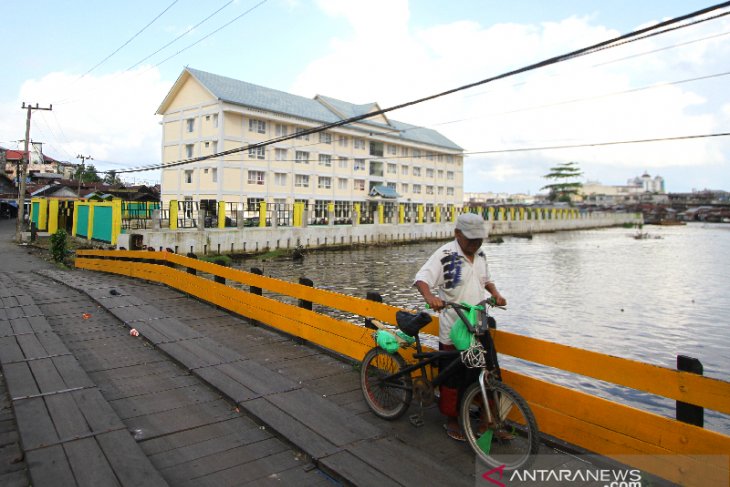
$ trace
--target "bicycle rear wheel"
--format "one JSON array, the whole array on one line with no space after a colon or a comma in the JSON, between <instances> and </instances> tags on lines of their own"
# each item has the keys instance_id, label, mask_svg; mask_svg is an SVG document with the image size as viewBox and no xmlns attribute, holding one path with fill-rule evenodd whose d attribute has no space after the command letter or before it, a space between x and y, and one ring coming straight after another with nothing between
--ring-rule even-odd
<instances>
[{"instance_id":1,"label":"bicycle rear wheel","mask_svg":"<svg viewBox=\"0 0 730 487\"><path fill-rule=\"evenodd\" d=\"M480 459L492 468L504 465L506 470L528 467L532 461L532 455L537 454L539 447L539 433L537 423L532 412L524 399L510 387L495 379L487 379L486 390L491 416L491 423L487 418L489 417L483 405L482 391L478 383L471 384L465 392L460 407L460 421L466 438L470 446Z\"/></svg>"},{"instance_id":2,"label":"bicycle rear wheel","mask_svg":"<svg viewBox=\"0 0 730 487\"><path fill-rule=\"evenodd\" d=\"M385 380L384 378L401 370L406 367L406 362L398 353L390 354L378 346L368 352L364 358L360 369L361 386L364 397L368 405L377 416L390 420L396 419L406 412L412 399L412 380L410 374L405 374L401 376Z\"/></svg>"}]
</instances>

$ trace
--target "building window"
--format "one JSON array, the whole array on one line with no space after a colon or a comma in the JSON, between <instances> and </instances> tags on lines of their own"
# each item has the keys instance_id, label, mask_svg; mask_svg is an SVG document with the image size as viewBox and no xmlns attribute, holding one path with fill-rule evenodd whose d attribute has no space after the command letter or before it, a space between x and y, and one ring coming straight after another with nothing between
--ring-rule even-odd
<instances>
[{"instance_id":1,"label":"building window","mask_svg":"<svg viewBox=\"0 0 730 487\"><path fill-rule=\"evenodd\" d=\"M426 154L427 159L432 161L434 158L434 154L432 152L428 151Z\"/></svg>"},{"instance_id":2,"label":"building window","mask_svg":"<svg viewBox=\"0 0 730 487\"><path fill-rule=\"evenodd\" d=\"M396 164L392 163L388 163L387 166L387 173L390 174L396 174L397 172L397 168Z\"/></svg>"},{"instance_id":3,"label":"building window","mask_svg":"<svg viewBox=\"0 0 730 487\"><path fill-rule=\"evenodd\" d=\"M447 171L447 180L454 180L454 172L452 171Z\"/></svg>"},{"instance_id":4,"label":"building window","mask_svg":"<svg viewBox=\"0 0 730 487\"><path fill-rule=\"evenodd\" d=\"M191 158L194 157L194 144L187 144L185 147L186 156L187 158Z\"/></svg>"},{"instance_id":5,"label":"building window","mask_svg":"<svg viewBox=\"0 0 730 487\"><path fill-rule=\"evenodd\" d=\"M413 153L412 157L415 158L420 158L421 156L421 151L418 149L413 149Z\"/></svg>"},{"instance_id":6,"label":"building window","mask_svg":"<svg viewBox=\"0 0 730 487\"><path fill-rule=\"evenodd\" d=\"M381 142L371 141L369 145L370 146L370 150L369 152L371 156L382 157L384 154L384 144Z\"/></svg>"},{"instance_id":7,"label":"building window","mask_svg":"<svg viewBox=\"0 0 730 487\"><path fill-rule=\"evenodd\" d=\"M427 168L426 171L426 177L429 178L433 178L434 174L434 170L429 168Z\"/></svg>"},{"instance_id":8,"label":"building window","mask_svg":"<svg viewBox=\"0 0 730 487\"><path fill-rule=\"evenodd\" d=\"M309 187L309 176L307 175L301 175L297 174L296 176L295 174L295 182L294 186L296 187L300 187L304 188Z\"/></svg>"},{"instance_id":9,"label":"building window","mask_svg":"<svg viewBox=\"0 0 730 487\"><path fill-rule=\"evenodd\" d=\"M262 171L254 171L248 170L248 184L252 184L263 185L265 180L265 173Z\"/></svg>"},{"instance_id":10,"label":"building window","mask_svg":"<svg viewBox=\"0 0 730 487\"><path fill-rule=\"evenodd\" d=\"M406 183L402 183L401 186L401 192L404 193L408 193L409 189L409 185Z\"/></svg>"},{"instance_id":11,"label":"building window","mask_svg":"<svg viewBox=\"0 0 730 487\"><path fill-rule=\"evenodd\" d=\"M295 128L296 139L309 141L309 134L301 135L299 135L307 129L300 127L296 127L298 128Z\"/></svg>"},{"instance_id":12,"label":"building window","mask_svg":"<svg viewBox=\"0 0 730 487\"><path fill-rule=\"evenodd\" d=\"M319 165L321 166L330 167L332 166L331 155L325 154L319 154Z\"/></svg>"},{"instance_id":13,"label":"building window","mask_svg":"<svg viewBox=\"0 0 730 487\"><path fill-rule=\"evenodd\" d=\"M287 158L288 150L286 149L282 149L276 148L275 151L275 160L280 161L285 161Z\"/></svg>"},{"instance_id":14,"label":"building window","mask_svg":"<svg viewBox=\"0 0 730 487\"><path fill-rule=\"evenodd\" d=\"M356 149L364 149L365 147L365 139L355 138L353 142L353 147Z\"/></svg>"},{"instance_id":15,"label":"building window","mask_svg":"<svg viewBox=\"0 0 730 487\"><path fill-rule=\"evenodd\" d=\"M393 189L391 190L396 191L396 183L393 183L389 182L388 184L387 182L387 187Z\"/></svg>"},{"instance_id":16,"label":"building window","mask_svg":"<svg viewBox=\"0 0 730 487\"><path fill-rule=\"evenodd\" d=\"M407 157L409 152L408 147L403 146L402 148L401 146L401 156Z\"/></svg>"},{"instance_id":17,"label":"building window","mask_svg":"<svg viewBox=\"0 0 730 487\"><path fill-rule=\"evenodd\" d=\"M309 164L309 152L301 151L296 151L295 158L295 162L298 163L305 164Z\"/></svg>"},{"instance_id":18,"label":"building window","mask_svg":"<svg viewBox=\"0 0 730 487\"><path fill-rule=\"evenodd\" d=\"M454 188L452 187L448 187L447 190L447 196L453 196L454 194Z\"/></svg>"},{"instance_id":19,"label":"building window","mask_svg":"<svg viewBox=\"0 0 730 487\"><path fill-rule=\"evenodd\" d=\"M353 169L356 171L360 170L361 171L365 171L366 167L366 161L363 159L355 159Z\"/></svg>"},{"instance_id":20,"label":"building window","mask_svg":"<svg viewBox=\"0 0 730 487\"><path fill-rule=\"evenodd\" d=\"M444 173L444 171L442 170L438 170L437 176L439 179L443 179Z\"/></svg>"},{"instance_id":21,"label":"building window","mask_svg":"<svg viewBox=\"0 0 730 487\"><path fill-rule=\"evenodd\" d=\"M439 195L443 195L444 191L444 188L440 186L439 186L437 190L438 194Z\"/></svg>"},{"instance_id":22,"label":"building window","mask_svg":"<svg viewBox=\"0 0 730 487\"><path fill-rule=\"evenodd\" d=\"M262 120L253 119L249 119L249 131L252 132L256 132L261 134L265 134L266 132L266 122Z\"/></svg>"},{"instance_id":23,"label":"building window","mask_svg":"<svg viewBox=\"0 0 730 487\"><path fill-rule=\"evenodd\" d=\"M421 175L421 168L419 167L413 167L413 171L412 172L413 176L420 177Z\"/></svg>"},{"instance_id":24,"label":"building window","mask_svg":"<svg viewBox=\"0 0 730 487\"><path fill-rule=\"evenodd\" d=\"M434 187L429 185L427 185L426 188L426 194L429 195L433 195L434 193Z\"/></svg>"},{"instance_id":25,"label":"building window","mask_svg":"<svg viewBox=\"0 0 730 487\"><path fill-rule=\"evenodd\" d=\"M401 167L401 175L408 175L409 171L409 170L408 166L404 165L402 166Z\"/></svg>"},{"instance_id":26,"label":"building window","mask_svg":"<svg viewBox=\"0 0 730 487\"><path fill-rule=\"evenodd\" d=\"M189 134L190 133L194 132L195 123L195 119L193 118L188 118L190 119L186 119L186 130Z\"/></svg>"},{"instance_id":27,"label":"building window","mask_svg":"<svg viewBox=\"0 0 730 487\"><path fill-rule=\"evenodd\" d=\"M184 174L185 183L189 184L192 183L193 174L193 170L186 170L185 169Z\"/></svg>"},{"instance_id":28,"label":"building window","mask_svg":"<svg viewBox=\"0 0 730 487\"><path fill-rule=\"evenodd\" d=\"M413 184L413 193L416 194L420 194L421 192L421 185L419 184Z\"/></svg>"},{"instance_id":29,"label":"building window","mask_svg":"<svg viewBox=\"0 0 730 487\"><path fill-rule=\"evenodd\" d=\"M387 151L389 155L397 155L397 146L390 144L388 144L387 147Z\"/></svg>"},{"instance_id":30,"label":"building window","mask_svg":"<svg viewBox=\"0 0 730 487\"><path fill-rule=\"evenodd\" d=\"M265 147L258 147L254 148L250 148L248 152L248 154L249 158L264 159L265 159Z\"/></svg>"},{"instance_id":31,"label":"building window","mask_svg":"<svg viewBox=\"0 0 730 487\"><path fill-rule=\"evenodd\" d=\"M454 162L454 159L452 155L447 155L446 158L447 163L451 164L452 163Z\"/></svg>"},{"instance_id":32,"label":"building window","mask_svg":"<svg viewBox=\"0 0 730 487\"><path fill-rule=\"evenodd\" d=\"M276 124L275 128L276 132L276 136L287 136L288 134L288 126L284 124Z\"/></svg>"},{"instance_id":33,"label":"building window","mask_svg":"<svg viewBox=\"0 0 730 487\"><path fill-rule=\"evenodd\" d=\"M347 147L348 145L348 137L343 135L341 135L338 140L339 146L343 147Z\"/></svg>"},{"instance_id":34,"label":"building window","mask_svg":"<svg viewBox=\"0 0 730 487\"><path fill-rule=\"evenodd\" d=\"M320 132L319 135L319 139L320 143L332 144L332 136L330 133L326 132Z\"/></svg>"},{"instance_id":35,"label":"building window","mask_svg":"<svg viewBox=\"0 0 730 487\"><path fill-rule=\"evenodd\" d=\"M344 169L346 169L348 166L348 158L344 157L339 157L338 160L338 167Z\"/></svg>"},{"instance_id":36,"label":"building window","mask_svg":"<svg viewBox=\"0 0 730 487\"><path fill-rule=\"evenodd\" d=\"M347 190L348 188L348 179L344 178L338 178L338 190Z\"/></svg>"},{"instance_id":37,"label":"building window","mask_svg":"<svg viewBox=\"0 0 730 487\"><path fill-rule=\"evenodd\" d=\"M275 185L278 186L286 186L287 184L287 174L285 173L275 173Z\"/></svg>"},{"instance_id":38,"label":"building window","mask_svg":"<svg viewBox=\"0 0 730 487\"><path fill-rule=\"evenodd\" d=\"M353 182L353 186L354 190L359 191L364 191L365 189L365 180L359 179L355 179Z\"/></svg>"},{"instance_id":39,"label":"building window","mask_svg":"<svg viewBox=\"0 0 730 487\"><path fill-rule=\"evenodd\" d=\"M318 179L318 188L323 189L331 189L332 179L331 177L319 176Z\"/></svg>"},{"instance_id":40,"label":"building window","mask_svg":"<svg viewBox=\"0 0 730 487\"><path fill-rule=\"evenodd\" d=\"M263 198L251 197L252 198L247 198L247 210L250 211L259 211L260 208L260 204L263 200Z\"/></svg>"},{"instance_id":41,"label":"building window","mask_svg":"<svg viewBox=\"0 0 730 487\"><path fill-rule=\"evenodd\" d=\"M217 168L213 168L212 170L211 168L211 178L212 182L216 183L218 182L217 173L218 175Z\"/></svg>"},{"instance_id":42,"label":"building window","mask_svg":"<svg viewBox=\"0 0 730 487\"><path fill-rule=\"evenodd\" d=\"M219 115L217 114L213 114L213 126L214 128L218 128L219 124Z\"/></svg>"}]
</instances>

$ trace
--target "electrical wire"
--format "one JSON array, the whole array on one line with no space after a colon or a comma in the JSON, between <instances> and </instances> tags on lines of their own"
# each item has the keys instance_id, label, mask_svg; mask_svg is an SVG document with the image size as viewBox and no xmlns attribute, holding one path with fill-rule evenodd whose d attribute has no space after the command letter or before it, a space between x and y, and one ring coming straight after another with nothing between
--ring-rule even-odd
<instances>
[{"instance_id":1,"label":"electrical wire","mask_svg":"<svg viewBox=\"0 0 730 487\"><path fill-rule=\"evenodd\" d=\"M101 61L94 66L81 76L77 79L81 79L93 71L100 66L117 53L126 46L143 32L171 8L180 0L175 0L169 5L160 13L140 30L124 43Z\"/></svg>"},{"instance_id":2,"label":"electrical wire","mask_svg":"<svg viewBox=\"0 0 730 487\"><path fill-rule=\"evenodd\" d=\"M730 1L728 1L677 17L604 41L513 70L478 81L414 100L364 114L304 130L296 134L278 137L262 142L251 144L209 155L185 159L168 163L154 164L137 168L118 171L120 173L138 172L179 166L228 155L247 150L263 147L304 135L308 135L357 122L393 111L418 104L519 74L535 70L597 52L604 49L624 44L632 39L638 40L655 31L667 32L671 29L664 27L673 26L686 20L704 15L710 12L730 6ZM674 30L696 24L698 21L690 24L683 24L670 28Z\"/></svg>"},{"instance_id":3,"label":"electrical wire","mask_svg":"<svg viewBox=\"0 0 730 487\"><path fill-rule=\"evenodd\" d=\"M674 141L721 137L730 136L730 132L720 132L717 133L668 137L640 139L619 141L600 142L579 144L552 146L548 146L521 148L492 150L464 152L464 155L482 155L499 154L521 152L551 150L593 147L598 147L618 145Z\"/></svg>"},{"instance_id":4,"label":"electrical wire","mask_svg":"<svg viewBox=\"0 0 730 487\"><path fill-rule=\"evenodd\" d=\"M231 0L210 14L205 18L193 26L189 28L184 32L152 53L147 56L128 68L127 67L126 71L130 71L151 57L160 52L171 45L197 28L220 12L227 7L232 4L235 0Z\"/></svg>"}]
</instances>

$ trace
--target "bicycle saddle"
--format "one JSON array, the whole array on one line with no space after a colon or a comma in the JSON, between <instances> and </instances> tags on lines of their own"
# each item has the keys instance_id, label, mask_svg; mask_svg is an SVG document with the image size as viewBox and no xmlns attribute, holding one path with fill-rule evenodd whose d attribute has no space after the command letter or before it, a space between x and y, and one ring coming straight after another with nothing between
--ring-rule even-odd
<instances>
[{"instance_id":1,"label":"bicycle saddle","mask_svg":"<svg viewBox=\"0 0 730 487\"><path fill-rule=\"evenodd\" d=\"M396 311L396 320L398 328L408 336L415 337L421 329L432 321L432 316L425 312L411 313L404 311Z\"/></svg>"}]
</instances>

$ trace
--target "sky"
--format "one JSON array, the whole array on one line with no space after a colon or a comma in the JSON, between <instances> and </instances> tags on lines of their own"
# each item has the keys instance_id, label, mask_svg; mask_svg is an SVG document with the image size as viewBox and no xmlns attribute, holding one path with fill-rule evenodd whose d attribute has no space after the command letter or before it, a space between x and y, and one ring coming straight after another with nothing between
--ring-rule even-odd
<instances>
[{"instance_id":1,"label":"sky","mask_svg":"<svg viewBox=\"0 0 730 487\"><path fill-rule=\"evenodd\" d=\"M486 79L720 2L686 0L558 0L546 1L449 0L128 0L123 2L2 0L3 38L0 49L6 67L0 80L0 147L22 148L26 115L22 102L54 109L32 111L31 140L43 143L44 153L60 160L78 162L77 155L90 156L97 170L117 170L160 162L162 129L156 110L185 66L312 98L318 93L358 104L374 102L385 108ZM730 15L472 88L387 114L392 119L437 130L465 149L465 192L536 193L548 182L544 177L554 165L575 160L583 171L583 180L618 186L646 172L664 177L668 192L716 189L730 191L730 137L720 136L683 140L596 146L600 143L727 133L730 126ZM128 182L159 182L159 171L125 174ZM590 145L576 148L544 149L551 146Z\"/></svg>"}]
</instances>

